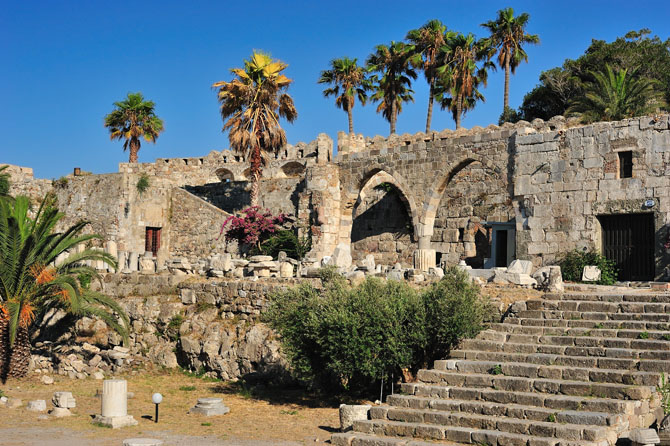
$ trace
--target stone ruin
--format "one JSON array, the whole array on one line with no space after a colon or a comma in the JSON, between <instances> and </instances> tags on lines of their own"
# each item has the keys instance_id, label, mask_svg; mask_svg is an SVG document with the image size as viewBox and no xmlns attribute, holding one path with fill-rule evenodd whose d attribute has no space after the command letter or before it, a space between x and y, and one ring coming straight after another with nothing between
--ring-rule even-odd
<instances>
[{"instance_id":1,"label":"stone ruin","mask_svg":"<svg viewBox=\"0 0 670 446\"><path fill-rule=\"evenodd\" d=\"M341 268L344 273L372 273L369 259L374 259L374 273L388 275L399 265L404 277L430 276L440 266L464 263L474 269L506 268L515 259L530 260L534 269L552 265L570 250L597 249L614 259L621 255L610 240L626 227L641 236L628 240L630 259L621 260L621 280L667 280L670 256L666 250L670 212L670 128L668 114L584 125L560 117L513 124L371 138L340 133L335 156L331 139L323 134L308 144L287 145L269 162L260 185L260 205L275 213L284 212L306 226L300 232L312 238L312 249L303 261L246 259L219 235L224 219L249 205L248 165L232 151L213 152L201 158L158 159L153 163L120 163L118 173L95 175L69 175L58 181L34 179L30 168L11 166L12 194L26 194L36 202L49 190L56 192L66 225L83 218L92 222L90 230L105 237L100 248L118 258L120 272L191 274L218 277L285 277L301 275L328 262ZM150 186L140 193L136 187L139 177L147 175ZM103 263L92 266L105 270Z\"/></svg>"}]
</instances>

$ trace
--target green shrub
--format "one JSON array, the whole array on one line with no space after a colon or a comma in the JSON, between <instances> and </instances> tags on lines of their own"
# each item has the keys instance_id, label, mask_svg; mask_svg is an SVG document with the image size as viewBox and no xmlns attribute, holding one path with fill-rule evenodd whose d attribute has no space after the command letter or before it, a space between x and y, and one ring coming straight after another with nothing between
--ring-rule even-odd
<instances>
[{"instance_id":1,"label":"green shrub","mask_svg":"<svg viewBox=\"0 0 670 446\"><path fill-rule=\"evenodd\" d=\"M462 271L450 268L441 281L421 294L403 282L368 278L360 285L352 287L332 268L323 268L320 274L325 288L319 290L306 283L274 293L264 319L280 336L283 350L291 366L294 376L305 383L333 391L343 391L356 395L370 395L373 389L378 390L379 381L401 376L401 369L415 370L435 359L442 359L461 338L474 336L483 328L490 306Z\"/></svg>"},{"instance_id":2,"label":"green shrub","mask_svg":"<svg viewBox=\"0 0 670 446\"><path fill-rule=\"evenodd\" d=\"M388 380L391 374L397 376L401 368L410 367L417 361L417 353L423 352L425 339L423 306L419 294L404 283L369 278L354 289L343 281L336 279L327 282L322 294L308 283L276 293L271 297L272 303L265 319L281 336L282 344L292 367L294 375L303 381L329 390L346 391L355 394L365 393L381 379Z\"/></svg>"},{"instance_id":3,"label":"green shrub","mask_svg":"<svg viewBox=\"0 0 670 446\"><path fill-rule=\"evenodd\" d=\"M484 324L492 314L492 307L488 299L480 295L479 288L470 281L467 273L455 267L451 267L446 270L443 278L424 292L422 296L426 314L426 320L427 342L425 358L426 364L430 364L433 360L446 358L451 348L457 344L460 339L474 337L484 328Z\"/></svg>"},{"instance_id":4,"label":"green shrub","mask_svg":"<svg viewBox=\"0 0 670 446\"><path fill-rule=\"evenodd\" d=\"M136 188L139 194L142 195L150 186L150 182L149 178L147 174L143 173L138 180L137 185L136 183Z\"/></svg>"},{"instance_id":5,"label":"green shrub","mask_svg":"<svg viewBox=\"0 0 670 446\"><path fill-rule=\"evenodd\" d=\"M307 253L311 248L311 237L304 235L300 237L291 229L281 229L260 244L260 252L264 255L269 255L276 259L280 251L285 251L288 257L298 260L302 260Z\"/></svg>"},{"instance_id":6,"label":"green shrub","mask_svg":"<svg viewBox=\"0 0 670 446\"><path fill-rule=\"evenodd\" d=\"M559 264L560 265L563 280L575 282L581 282L583 270L584 266L597 266L601 271L601 279L595 283L603 285L612 285L617 281L618 273L618 269L615 262L606 258L602 255L594 251L585 251L573 250L565 255Z\"/></svg>"}]
</instances>

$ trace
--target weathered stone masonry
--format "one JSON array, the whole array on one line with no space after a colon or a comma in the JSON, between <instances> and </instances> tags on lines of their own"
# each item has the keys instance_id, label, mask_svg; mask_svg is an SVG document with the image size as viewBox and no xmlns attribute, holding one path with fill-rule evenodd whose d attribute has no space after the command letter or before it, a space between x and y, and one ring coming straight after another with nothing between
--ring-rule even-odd
<instances>
[{"instance_id":1,"label":"weathered stone masonry","mask_svg":"<svg viewBox=\"0 0 670 446\"><path fill-rule=\"evenodd\" d=\"M353 248L352 256L357 263L371 252L379 264L398 262L424 270L439 263L455 264L462 259L474 267L506 266L513 258L530 259L537 267L554 263L559 256L573 249L603 249L603 225L610 215L653 215L653 277L659 280L667 279L666 266L670 260L665 248L670 217L670 132L668 114L607 123L577 125L562 118L464 130L369 139L340 134L337 157L333 157L332 142L325 134L308 144L289 146L268 163L261 186L262 204L274 211L297 216L312 236L313 248L308 258L316 262L340 249ZM228 249L214 240L223 218L245 206L247 186L245 172L248 166L228 150L197 158L161 160L147 164L121 164L118 174L69 177L68 184L57 191L62 210L73 219L86 218L93 221L93 229L123 252L144 254L145 227L163 228L158 264L174 257L201 258ZM28 193L37 199L52 186L46 181L33 179L30 171L14 167L13 193ZM152 186L141 196L135 188L140 175L148 175Z\"/></svg>"}]
</instances>

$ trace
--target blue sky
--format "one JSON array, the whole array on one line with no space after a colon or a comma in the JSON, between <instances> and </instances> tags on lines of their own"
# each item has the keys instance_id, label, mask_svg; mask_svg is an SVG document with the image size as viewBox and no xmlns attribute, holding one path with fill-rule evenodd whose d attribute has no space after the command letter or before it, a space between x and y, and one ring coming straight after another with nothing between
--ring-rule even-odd
<instances>
[{"instance_id":1,"label":"blue sky","mask_svg":"<svg viewBox=\"0 0 670 446\"><path fill-rule=\"evenodd\" d=\"M156 103L157 114L164 119L166 129L155 145L144 143L139 154L140 162L150 162L159 157L200 156L228 148L227 136L221 133L222 124L212 82L231 79L228 69L242 65L253 49L261 49L288 63L287 75L295 81L290 90L300 115L295 123L284 125L289 142L310 141L323 131L335 139L338 130L347 130L346 114L335 107L332 98L324 99L316 79L331 59L348 55L364 61L375 45L403 39L407 31L437 17L451 29L485 36L481 23L494 18L497 10L511 5L517 12L528 12L531 17L528 31L540 35L541 45L528 47L529 63L521 65L511 80L510 103L517 108L525 93L536 85L540 73L584 52L593 37L610 41L632 29L649 28L663 39L670 36L670 10L666 1L648 1L639 8L627 1L460 1L358 1L232 2L115 1L75 0L14 1L0 0L0 54L3 63L0 72L0 162L33 167L37 177L54 178L71 172L74 166L97 173L116 172L119 162L128 161L119 141L110 141L102 119L128 92L140 91ZM487 101L465 116L464 127L496 123L502 108L503 71L499 70L489 75L489 86L484 91ZM406 105L398 120L398 133L413 133L424 130L428 88L422 76L414 83L415 103ZM370 136L388 134L388 123L376 113L374 104L354 109L355 131ZM455 128L451 116L436 108L432 129Z\"/></svg>"}]
</instances>

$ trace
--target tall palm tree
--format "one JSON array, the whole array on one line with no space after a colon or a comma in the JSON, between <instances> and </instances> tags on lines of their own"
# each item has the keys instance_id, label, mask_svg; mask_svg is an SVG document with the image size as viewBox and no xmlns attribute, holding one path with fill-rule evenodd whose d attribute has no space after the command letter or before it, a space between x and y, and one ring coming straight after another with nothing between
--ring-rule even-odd
<instances>
[{"instance_id":1,"label":"tall palm tree","mask_svg":"<svg viewBox=\"0 0 670 446\"><path fill-rule=\"evenodd\" d=\"M586 84L584 94L576 98L567 109L567 114L580 115L583 120L588 122L600 120L619 120L654 112L658 108L667 106L663 99L663 93L658 87L659 83L655 80L640 77L637 75L638 69L631 71L624 69L614 71L610 65L606 63L605 70L598 72L588 72L593 77L593 81Z\"/></svg>"},{"instance_id":2,"label":"tall palm tree","mask_svg":"<svg viewBox=\"0 0 670 446\"><path fill-rule=\"evenodd\" d=\"M397 115L402 111L402 103L414 101L411 86L411 81L417 79L417 74L410 62L410 46L402 42L392 42L388 45L379 45L375 48L375 52L369 56L366 62L368 71L377 73L372 78L374 93L370 98L376 102L380 102L377 108L377 113L381 112L390 125L390 133L394 134L396 130Z\"/></svg>"},{"instance_id":3,"label":"tall palm tree","mask_svg":"<svg viewBox=\"0 0 670 446\"><path fill-rule=\"evenodd\" d=\"M409 31L406 38L413 47L413 55L411 61L415 67L421 67L429 86L428 109L426 123L426 133L430 132L431 126L433 106L435 94L435 86L438 76L438 67L446 62L444 57L440 53L447 40L453 36L454 32L448 31L446 26L439 20L434 19L429 21L421 27L417 29Z\"/></svg>"},{"instance_id":4,"label":"tall palm tree","mask_svg":"<svg viewBox=\"0 0 670 446\"><path fill-rule=\"evenodd\" d=\"M365 68L357 65L357 59L351 59L345 57L340 59L335 59L330 62L331 69L322 71L318 83L333 85L323 91L324 96L328 97L332 95L336 96L336 106L346 112L348 116L349 130L350 135L354 133L353 122L353 115L352 111L357 96L362 105L365 105L367 98L367 93L370 89L370 85Z\"/></svg>"},{"instance_id":5,"label":"tall palm tree","mask_svg":"<svg viewBox=\"0 0 670 446\"><path fill-rule=\"evenodd\" d=\"M481 24L490 31L489 44L498 54L498 60L499 66L505 70L504 96L504 103L503 112L509 108L509 93L510 71L514 74L516 69L523 60L527 62L528 58L527 54L523 48L524 44L539 44L539 37L536 35L527 34L525 30L530 17L528 13L523 13L514 18L514 11L511 7L497 11L497 19Z\"/></svg>"},{"instance_id":6,"label":"tall palm tree","mask_svg":"<svg viewBox=\"0 0 670 446\"><path fill-rule=\"evenodd\" d=\"M469 110L473 108L478 101L485 101L484 95L477 89L481 86L486 86L488 70L496 67L487 59L490 50L485 41L478 41L472 33L466 35L458 34L450 37L443 48L443 52L448 60L447 64L438 68L439 77L436 87L436 95L443 109L449 109L452 113L457 129L461 127L462 116Z\"/></svg>"},{"instance_id":7,"label":"tall palm tree","mask_svg":"<svg viewBox=\"0 0 670 446\"><path fill-rule=\"evenodd\" d=\"M153 101L145 101L141 92L136 93L128 93L127 98L123 101L113 103L116 109L104 117L104 125L109 131L111 140L120 140L125 139L123 146L124 151L129 150L129 163L138 163L138 157L137 155L141 145L141 138L151 142L155 143L159 135L164 129L164 124L162 120L156 116L154 111L155 105Z\"/></svg>"},{"instance_id":8,"label":"tall palm tree","mask_svg":"<svg viewBox=\"0 0 670 446\"><path fill-rule=\"evenodd\" d=\"M237 77L230 81L223 81L213 84L213 88L218 88L218 99L221 105L220 112L224 122L223 131L229 131L228 137L232 150L242 154L250 164L251 180L251 206L258 206L259 182L265 162L265 152L275 153L286 144L286 135L279 123L280 116L292 123L298 116L293 100L286 92L293 81L281 73L288 65L278 60L274 60L269 54L254 51L250 59L244 61L244 67L230 70Z\"/></svg>"},{"instance_id":9,"label":"tall palm tree","mask_svg":"<svg viewBox=\"0 0 670 446\"><path fill-rule=\"evenodd\" d=\"M30 334L35 318L52 309L60 309L76 317L91 316L100 318L127 340L128 328L128 318L120 307L113 299L82 287L79 282L80 275L85 274L95 278L100 278L93 268L83 265L87 261L103 261L115 267L116 262L110 255L99 250L89 248L75 253L75 247L101 237L94 235L81 235L87 222L79 222L62 233L55 232L54 228L63 216L54 206L54 197L47 195L33 220L28 215L30 206L28 197L20 196L12 201L0 199L0 378L4 381L8 377L20 378L27 374L30 357ZM61 262L56 259L65 256Z\"/></svg>"}]
</instances>

